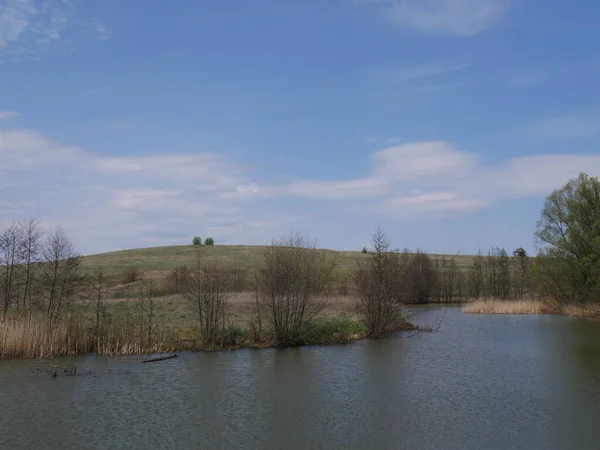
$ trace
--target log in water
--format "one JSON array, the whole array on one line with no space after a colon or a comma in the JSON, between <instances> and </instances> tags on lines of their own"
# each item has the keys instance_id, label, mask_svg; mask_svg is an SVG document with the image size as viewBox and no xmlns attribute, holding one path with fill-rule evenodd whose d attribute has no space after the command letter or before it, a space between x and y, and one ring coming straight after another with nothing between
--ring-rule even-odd
<instances>
[{"instance_id":1,"label":"log in water","mask_svg":"<svg viewBox=\"0 0 600 450\"><path fill-rule=\"evenodd\" d=\"M142 363L146 363L153 362L161 361L169 359L176 358L177 356L177 354L172 354L174 355L170 355L159 357L143 360Z\"/></svg>"}]
</instances>

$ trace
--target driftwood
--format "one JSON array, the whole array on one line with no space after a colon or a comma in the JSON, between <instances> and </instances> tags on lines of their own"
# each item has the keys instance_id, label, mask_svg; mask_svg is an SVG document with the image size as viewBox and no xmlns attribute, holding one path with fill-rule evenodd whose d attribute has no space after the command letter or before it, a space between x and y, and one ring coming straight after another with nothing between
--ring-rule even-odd
<instances>
[{"instance_id":1,"label":"driftwood","mask_svg":"<svg viewBox=\"0 0 600 450\"><path fill-rule=\"evenodd\" d=\"M161 361L169 359L176 358L177 356L177 354L173 354L171 355L163 356L154 358L146 359L142 361L142 363L146 363L153 362Z\"/></svg>"}]
</instances>

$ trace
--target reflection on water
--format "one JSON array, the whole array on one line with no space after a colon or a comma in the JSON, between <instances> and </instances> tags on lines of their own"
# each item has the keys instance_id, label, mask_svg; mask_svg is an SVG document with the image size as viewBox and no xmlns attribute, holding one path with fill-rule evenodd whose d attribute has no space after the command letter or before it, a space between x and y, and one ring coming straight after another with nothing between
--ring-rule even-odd
<instances>
[{"instance_id":1,"label":"reflection on water","mask_svg":"<svg viewBox=\"0 0 600 450\"><path fill-rule=\"evenodd\" d=\"M47 361L0 361L0 448L261 448L293 448L532 449L596 449L600 422L600 323L565 317L535 316L487 316L463 315L458 308L447 308L440 332L420 334L412 338L360 342L346 346L192 354L153 364L139 364L143 357L98 359L91 356L63 362L77 364L79 375L75 377L36 375L30 369L47 366ZM441 315L442 308L424 308L417 314L420 321L432 323ZM95 375L83 375L84 369L93 370Z\"/></svg>"}]
</instances>

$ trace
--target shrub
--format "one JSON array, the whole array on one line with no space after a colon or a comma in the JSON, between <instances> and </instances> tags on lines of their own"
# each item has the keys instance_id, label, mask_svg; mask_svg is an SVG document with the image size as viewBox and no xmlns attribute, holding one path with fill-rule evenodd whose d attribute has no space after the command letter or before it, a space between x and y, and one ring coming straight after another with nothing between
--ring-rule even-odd
<instances>
[{"instance_id":1,"label":"shrub","mask_svg":"<svg viewBox=\"0 0 600 450\"><path fill-rule=\"evenodd\" d=\"M195 245L201 245L202 242L200 237L198 236L194 236L193 241L192 239L192 244Z\"/></svg>"},{"instance_id":2,"label":"shrub","mask_svg":"<svg viewBox=\"0 0 600 450\"><path fill-rule=\"evenodd\" d=\"M368 251L366 247L363 247L361 251L364 255L365 254L369 252Z\"/></svg>"},{"instance_id":3,"label":"shrub","mask_svg":"<svg viewBox=\"0 0 600 450\"><path fill-rule=\"evenodd\" d=\"M136 267L132 266L132 267L127 268L125 272L124 281L126 283L132 283L136 282L139 278L139 271Z\"/></svg>"},{"instance_id":4,"label":"shrub","mask_svg":"<svg viewBox=\"0 0 600 450\"><path fill-rule=\"evenodd\" d=\"M356 308L364 325L366 337L376 339L388 337L394 333L408 327L408 323L402 311L402 303L405 297L405 289L404 282L406 270L402 256L398 252L390 251L390 243L387 237L381 229L378 227L373 237L373 251L367 261L360 261L354 274L354 281L357 291Z\"/></svg>"},{"instance_id":5,"label":"shrub","mask_svg":"<svg viewBox=\"0 0 600 450\"><path fill-rule=\"evenodd\" d=\"M257 275L256 286L260 300L261 308L264 312L267 321L273 328L277 347L284 347L302 344L304 339L316 316L321 312L325 305L319 296L323 294L331 276L333 267L325 260L325 254L316 249L314 245L301 235L292 232L288 237L283 238L265 249L263 262Z\"/></svg>"},{"instance_id":6,"label":"shrub","mask_svg":"<svg viewBox=\"0 0 600 450\"><path fill-rule=\"evenodd\" d=\"M211 237L207 237L204 243L204 244L208 246L213 246L214 244L214 239Z\"/></svg>"}]
</instances>

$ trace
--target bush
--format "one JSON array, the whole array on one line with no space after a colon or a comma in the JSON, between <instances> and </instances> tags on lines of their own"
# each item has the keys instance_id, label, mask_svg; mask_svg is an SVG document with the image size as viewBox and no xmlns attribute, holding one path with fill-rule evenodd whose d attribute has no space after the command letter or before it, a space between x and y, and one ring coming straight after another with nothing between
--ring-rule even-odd
<instances>
[{"instance_id":1,"label":"bush","mask_svg":"<svg viewBox=\"0 0 600 450\"><path fill-rule=\"evenodd\" d=\"M257 287L261 308L267 321L273 328L277 347L301 345L316 316L322 311L325 305L321 298L331 277L333 266L326 261L324 253L316 249L314 245L304 237L295 233L288 235L265 249L262 264L256 278Z\"/></svg>"},{"instance_id":2,"label":"bush","mask_svg":"<svg viewBox=\"0 0 600 450\"><path fill-rule=\"evenodd\" d=\"M208 246L213 246L214 244L214 239L211 237L207 237L204 243L204 244Z\"/></svg>"},{"instance_id":3,"label":"bush","mask_svg":"<svg viewBox=\"0 0 600 450\"><path fill-rule=\"evenodd\" d=\"M137 268L135 267L130 267L126 269L124 278L124 282L127 283L132 283L136 282L139 278L139 272Z\"/></svg>"},{"instance_id":4,"label":"bush","mask_svg":"<svg viewBox=\"0 0 600 450\"><path fill-rule=\"evenodd\" d=\"M366 247L363 247L361 251L364 255L365 254L369 252L368 251Z\"/></svg>"},{"instance_id":5,"label":"bush","mask_svg":"<svg viewBox=\"0 0 600 450\"><path fill-rule=\"evenodd\" d=\"M406 296L404 281L406 277L405 258L397 252L391 251L389 239L379 227L378 227L373 237L373 250L368 260L359 262L354 275L354 281L357 291L356 308L364 326L366 337L374 339L389 337L394 333L408 327L408 322L403 313L401 305Z\"/></svg>"},{"instance_id":6,"label":"bush","mask_svg":"<svg viewBox=\"0 0 600 450\"><path fill-rule=\"evenodd\" d=\"M201 245L202 242L200 237L196 236L194 236L192 243L194 245Z\"/></svg>"}]
</instances>

